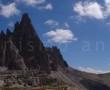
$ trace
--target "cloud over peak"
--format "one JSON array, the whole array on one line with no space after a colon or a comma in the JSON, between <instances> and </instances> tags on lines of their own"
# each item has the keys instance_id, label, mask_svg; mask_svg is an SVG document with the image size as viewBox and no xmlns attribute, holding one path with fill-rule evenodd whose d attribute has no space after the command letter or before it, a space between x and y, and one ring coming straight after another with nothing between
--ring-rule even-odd
<instances>
[{"instance_id":1,"label":"cloud over peak","mask_svg":"<svg viewBox=\"0 0 110 90\"><path fill-rule=\"evenodd\" d=\"M22 2L26 3L28 5L33 6L38 5L44 3L45 3L46 0L22 0L22 1ZM21 1L21 0L17 0L17 1L21 2Z\"/></svg>"},{"instance_id":2,"label":"cloud over peak","mask_svg":"<svg viewBox=\"0 0 110 90\"><path fill-rule=\"evenodd\" d=\"M52 10L53 9L53 5L51 3L47 3L49 2L45 0L16 0L16 3L22 3L28 6L35 7L40 10Z\"/></svg>"},{"instance_id":3,"label":"cloud over peak","mask_svg":"<svg viewBox=\"0 0 110 90\"><path fill-rule=\"evenodd\" d=\"M76 41L78 39L76 38L75 37L71 30L67 29L55 29L57 30L53 30L46 33L45 34L49 39L51 41L55 43L61 43L59 44L65 43L69 43L73 41Z\"/></svg>"},{"instance_id":4,"label":"cloud over peak","mask_svg":"<svg viewBox=\"0 0 110 90\"><path fill-rule=\"evenodd\" d=\"M11 3L6 5L0 4L0 15L5 16L3 17L9 18L10 16L17 15L21 12L20 11L18 8L17 10L16 3L12 2L14 3Z\"/></svg>"}]
</instances>

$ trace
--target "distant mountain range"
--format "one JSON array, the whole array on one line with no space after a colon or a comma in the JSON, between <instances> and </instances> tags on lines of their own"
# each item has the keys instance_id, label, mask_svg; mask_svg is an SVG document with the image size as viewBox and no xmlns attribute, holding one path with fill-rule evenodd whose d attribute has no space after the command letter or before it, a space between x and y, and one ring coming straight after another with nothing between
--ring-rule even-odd
<instances>
[{"instance_id":1,"label":"distant mountain range","mask_svg":"<svg viewBox=\"0 0 110 90\"><path fill-rule=\"evenodd\" d=\"M0 67L6 67L8 71L9 70L24 70L22 71L31 70L36 70L40 73L46 73L53 78L55 78L62 81L67 84L72 86L73 88L70 90L110 90L110 75L109 73L105 74L93 74L79 71L69 67L69 66L65 60L64 59L60 51L56 46L52 47L45 47L40 39L32 25L31 20L28 15L27 13L23 14L22 18L20 22L16 22L13 32L11 32L8 28L6 32L1 31L0 36Z\"/></svg>"}]
</instances>

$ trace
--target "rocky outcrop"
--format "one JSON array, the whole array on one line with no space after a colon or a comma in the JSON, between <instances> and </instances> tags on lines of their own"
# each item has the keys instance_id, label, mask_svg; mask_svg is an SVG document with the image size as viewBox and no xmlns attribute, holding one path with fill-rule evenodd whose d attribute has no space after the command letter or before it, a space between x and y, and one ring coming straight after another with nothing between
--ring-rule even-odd
<instances>
[{"instance_id":1,"label":"rocky outcrop","mask_svg":"<svg viewBox=\"0 0 110 90\"><path fill-rule=\"evenodd\" d=\"M3 31L2 31L0 35L0 66L3 67L8 67L8 69L13 70L11 69L16 69L16 70L20 69L25 70L26 68L24 61L22 57L19 53L19 51L13 43L10 35L12 34L8 35L10 33L5 34ZM7 31L9 32L9 30Z\"/></svg>"},{"instance_id":2,"label":"rocky outcrop","mask_svg":"<svg viewBox=\"0 0 110 90\"><path fill-rule=\"evenodd\" d=\"M9 69L11 70L13 69L17 70L16 69L24 70L26 69L31 70L35 69L44 72L50 72L50 68L52 70L57 70L58 67L62 67L63 68L68 66L60 52L60 50L56 47L48 48L44 47L43 43L42 42L37 34L35 29L34 29L30 19L28 15L28 14L24 13L20 22L16 22L15 27L13 32L10 32L9 28L5 34L3 31L0 33L0 66L5 66Z\"/></svg>"},{"instance_id":3,"label":"rocky outcrop","mask_svg":"<svg viewBox=\"0 0 110 90\"><path fill-rule=\"evenodd\" d=\"M38 69L38 68L42 71L49 71L49 66L47 55L45 50L45 46L44 48L43 44L36 33L31 23L31 21L28 15L29 14L24 14L22 18L20 23L17 22L15 26L15 29L13 33L13 41L16 46L19 50L20 51L20 55L22 55L24 59L24 61L26 65L28 68L29 69Z\"/></svg>"},{"instance_id":4,"label":"rocky outcrop","mask_svg":"<svg viewBox=\"0 0 110 90\"><path fill-rule=\"evenodd\" d=\"M67 62L66 62L61 54L60 50L56 47L51 47L53 48L46 48L47 54L48 54L49 62L50 65L52 70L56 70L60 67L63 68L67 68L68 66Z\"/></svg>"}]
</instances>

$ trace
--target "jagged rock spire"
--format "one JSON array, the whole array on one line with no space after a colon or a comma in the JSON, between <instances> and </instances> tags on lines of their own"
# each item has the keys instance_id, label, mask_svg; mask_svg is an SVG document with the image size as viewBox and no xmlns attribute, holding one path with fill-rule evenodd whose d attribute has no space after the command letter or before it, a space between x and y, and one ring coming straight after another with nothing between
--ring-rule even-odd
<instances>
[{"instance_id":1,"label":"jagged rock spire","mask_svg":"<svg viewBox=\"0 0 110 90\"><path fill-rule=\"evenodd\" d=\"M27 13L24 13L21 20L20 24L25 25L32 23L31 22L31 21Z\"/></svg>"},{"instance_id":2,"label":"jagged rock spire","mask_svg":"<svg viewBox=\"0 0 110 90\"><path fill-rule=\"evenodd\" d=\"M20 55L22 55L24 59L26 66L31 69L31 68L35 69L36 67L36 69L40 67L41 70L48 71L49 69L48 60L44 45L43 44L36 32L31 22L31 20L26 12L25 14L23 14L21 21L15 25L15 31L14 29L13 39L14 43L19 50L20 51Z\"/></svg>"},{"instance_id":3,"label":"jagged rock spire","mask_svg":"<svg viewBox=\"0 0 110 90\"><path fill-rule=\"evenodd\" d=\"M16 23L14 31L12 33L8 28L6 34L2 31L0 34L0 66L3 65L7 66L9 70L10 69L23 69L21 70L28 69L35 69L42 72L49 72L50 70L51 65L54 69L55 71L57 68L57 66L66 67L67 63L66 65L65 61L62 56L59 49L57 47L47 48L47 51L43 44L38 35L37 35L35 30L31 22L31 20L28 15L29 14L25 14L27 13L23 14L21 21Z\"/></svg>"}]
</instances>

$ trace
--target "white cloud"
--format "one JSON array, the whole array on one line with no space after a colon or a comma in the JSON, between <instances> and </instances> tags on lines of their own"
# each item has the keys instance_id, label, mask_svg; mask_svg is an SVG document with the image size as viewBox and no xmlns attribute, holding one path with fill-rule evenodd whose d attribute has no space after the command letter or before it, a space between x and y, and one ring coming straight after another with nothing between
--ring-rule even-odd
<instances>
[{"instance_id":1,"label":"white cloud","mask_svg":"<svg viewBox=\"0 0 110 90\"><path fill-rule=\"evenodd\" d=\"M109 6L110 4L110 0L105 0L106 7L107 6Z\"/></svg>"},{"instance_id":2,"label":"white cloud","mask_svg":"<svg viewBox=\"0 0 110 90\"><path fill-rule=\"evenodd\" d=\"M78 67L79 70L82 71L90 73L94 73L98 74L109 73L110 71L110 70L98 70L93 68L87 67Z\"/></svg>"},{"instance_id":3,"label":"white cloud","mask_svg":"<svg viewBox=\"0 0 110 90\"><path fill-rule=\"evenodd\" d=\"M51 5L50 3L46 5L45 8L47 10L52 10L53 8L52 3Z\"/></svg>"},{"instance_id":4,"label":"white cloud","mask_svg":"<svg viewBox=\"0 0 110 90\"><path fill-rule=\"evenodd\" d=\"M38 8L42 10L52 10L53 8L52 4L49 3L44 6L39 6Z\"/></svg>"},{"instance_id":5,"label":"white cloud","mask_svg":"<svg viewBox=\"0 0 110 90\"><path fill-rule=\"evenodd\" d=\"M53 8L52 4L47 2L46 0L15 0L17 4L18 3L23 3L29 6L36 7L38 8L36 9L43 10L52 10ZM47 3L47 4L46 5L46 3Z\"/></svg>"},{"instance_id":6,"label":"white cloud","mask_svg":"<svg viewBox=\"0 0 110 90\"><path fill-rule=\"evenodd\" d=\"M22 1L28 5L34 6L37 5L45 3L45 0L22 0ZM21 2L21 0L18 0L19 1Z\"/></svg>"},{"instance_id":7,"label":"white cloud","mask_svg":"<svg viewBox=\"0 0 110 90\"><path fill-rule=\"evenodd\" d=\"M106 10L104 11L105 15L105 17L109 17L110 15L110 0L105 0L105 6Z\"/></svg>"},{"instance_id":8,"label":"white cloud","mask_svg":"<svg viewBox=\"0 0 110 90\"><path fill-rule=\"evenodd\" d=\"M106 5L107 4L110 4L110 0L105 0Z\"/></svg>"},{"instance_id":9,"label":"white cloud","mask_svg":"<svg viewBox=\"0 0 110 90\"><path fill-rule=\"evenodd\" d=\"M73 8L75 12L79 14L79 16L85 16L86 18L86 16L91 18L100 19L104 19L103 7L98 3L96 2L90 2L86 1L84 2L80 2L76 3L74 7Z\"/></svg>"},{"instance_id":10,"label":"white cloud","mask_svg":"<svg viewBox=\"0 0 110 90\"><path fill-rule=\"evenodd\" d=\"M20 13L20 10L17 9L16 5L17 4L13 2L13 3L6 5L0 4L0 15L4 16L5 17L9 18L10 16L17 15Z\"/></svg>"},{"instance_id":11,"label":"white cloud","mask_svg":"<svg viewBox=\"0 0 110 90\"><path fill-rule=\"evenodd\" d=\"M51 19L48 20L43 23L52 27L58 26L59 24L59 22L55 20Z\"/></svg>"},{"instance_id":12,"label":"white cloud","mask_svg":"<svg viewBox=\"0 0 110 90\"><path fill-rule=\"evenodd\" d=\"M89 1L85 0L87 1L82 1L78 2L73 6L73 10L79 15L79 18L84 17L94 18L100 20L108 19L109 16L110 18L110 0L104 0L104 5L102 5L95 1Z\"/></svg>"},{"instance_id":13,"label":"white cloud","mask_svg":"<svg viewBox=\"0 0 110 90\"><path fill-rule=\"evenodd\" d=\"M63 26L63 28L70 28L70 24L69 26L68 22L61 23L63 24L61 25L62 24L57 21L53 19L50 19L46 21L43 23L51 28L57 28Z\"/></svg>"},{"instance_id":14,"label":"white cloud","mask_svg":"<svg viewBox=\"0 0 110 90\"><path fill-rule=\"evenodd\" d=\"M46 33L45 35L49 37L49 40L55 43L61 43L59 44L64 43L69 43L75 40L77 40L77 38L75 38L75 37L71 30L67 29L56 29L55 31L53 30Z\"/></svg>"}]
</instances>

